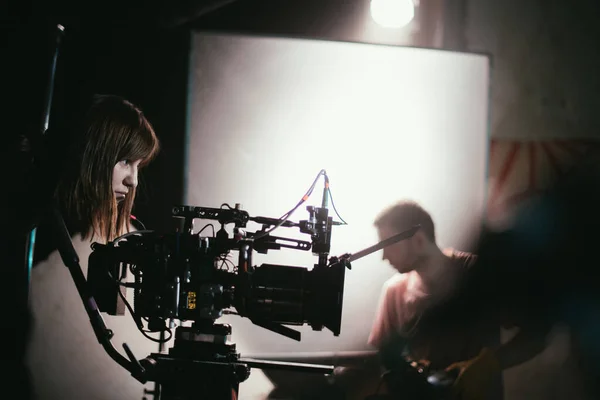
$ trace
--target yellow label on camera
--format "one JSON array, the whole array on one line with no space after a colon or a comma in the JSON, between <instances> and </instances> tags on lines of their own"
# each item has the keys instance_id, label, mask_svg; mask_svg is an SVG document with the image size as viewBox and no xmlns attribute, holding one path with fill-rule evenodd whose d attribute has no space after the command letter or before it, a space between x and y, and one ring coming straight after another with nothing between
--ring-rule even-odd
<instances>
[{"instance_id":1,"label":"yellow label on camera","mask_svg":"<svg viewBox=\"0 0 600 400\"><path fill-rule=\"evenodd\" d=\"M187 301L187 308L191 310L196 308L196 292L188 292Z\"/></svg>"}]
</instances>

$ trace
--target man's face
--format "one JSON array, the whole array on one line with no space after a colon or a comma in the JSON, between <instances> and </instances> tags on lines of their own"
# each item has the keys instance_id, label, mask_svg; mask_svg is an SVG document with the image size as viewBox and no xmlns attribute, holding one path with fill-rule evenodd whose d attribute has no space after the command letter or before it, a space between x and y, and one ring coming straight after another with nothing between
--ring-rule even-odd
<instances>
[{"instance_id":1,"label":"man's face","mask_svg":"<svg viewBox=\"0 0 600 400\"><path fill-rule=\"evenodd\" d=\"M413 270L418 259L418 255L415 246L413 242L414 236L412 238L406 239L388 246L383 249L383 259L388 261L394 269L401 273L409 272ZM398 230L388 227L382 227L378 229L379 240L381 241L400 233Z\"/></svg>"}]
</instances>

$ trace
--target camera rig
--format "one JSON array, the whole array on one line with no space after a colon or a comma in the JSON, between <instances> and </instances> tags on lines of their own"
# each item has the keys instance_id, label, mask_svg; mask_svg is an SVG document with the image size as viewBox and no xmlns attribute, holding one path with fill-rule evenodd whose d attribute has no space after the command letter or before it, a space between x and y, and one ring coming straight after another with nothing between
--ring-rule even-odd
<instances>
[{"instance_id":1,"label":"camera rig","mask_svg":"<svg viewBox=\"0 0 600 400\"><path fill-rule=\"evenodd\" d=\"M238 205L219 208L180 206L172 208L172 216L177 223L173 232L135 231L106 244L93 243L88 268L88 285L99 310L112 315L123 315L125 304L142 332L144 320L147 324L146 332L168 332L165 342L171 338L171 329L175 327L175 341L168 354L154 353L138 362L125 344L125 349L131 361L128 369L140 382L155 381L160 399L237 398L239 384L249 377L250 367L285 369L326 374L333 373L333 366L241 359L230 339L231 329L230 325L214 323L225 314L236 314L250 319L252 323L295 340L301 340L300 332L285 325L309 325L315 330L329 329L335 336L340 335L345 273L353 261L392 243L412 236L418 227L412 229L353 255L345 254L340 257L329 257L332 227L337 224L328 213L326 197L329 188L326 184L323 207L306 206L310 218L296 223L283 218L252 217ZM319 260L312 268L271 264L253 265L252 252L264 253L282 248L311 251ZM218 221L222 227L210 237L201 236L202 231L194 233L194 219L208 219ZM311 241L274 236L269 233L279 226L299 228L300 232L310 235ZM127 303L124 293L126 287L133 288L133 308ZM250 221L263 225L261 229L253 233L245 230ZM237 266L228 257L232 251L237 251ZM122 282L129 272L134 276L134 283ZM231 236L225 228L229 223L234 225ZM183 326L184 321L191 322L191 326Z\"/></svg>"},{"instance_id":2,"label":"camera rig","mask_svg":"<svg viewBox=\"0 0 600 400\"><path fill-rule=\"evenodd\" d=\"M106 244L93 243L88 268L88 285L99 311L122 316L125 304L142 332L167 332L166 342L172 337L171 329L175 327L174 345L167 354L155 353L137 363L129 350L125 347L133 366L132 374L140 381L154 381L160 385L162 399L185 399L203 396L229 399L237 396L239 383L248 378L250 367L269 368L288 368L310 372L331 373L334 367L240 359L235 344L230 341L231 327L226 324L215 324L216 320L225 314L236 314L250 319L254 324L299 341L301 333L285 326L309 324L315 330L330 329L336 337L340 332L345 270L351 266L346 258L328 258L333 220L326 207L307 206L309 218L298 223L287 220L251 216L236 203L236 207L218 208L179 206L171 209L176 227L173 232L134 231ZM254 267L252 260L253 252L265 253L285 247L305 251L312 250L319 260L312 268L267 264ZM311 241L271 236L270 231L279 226L298 227L301 232L311 236ZM194 233L194 219L208 219L218 221L222 227L210 237L201 236L201 232ZM126 287L133 288L133 308L126 300L124 293ZM263 225L257 233L245 230L250 221ZM237 266L228 257L232 251L237 251ZM129 272L135 277L133 283L123 281ZM228 224L234 224L232 236L225 228ZM183 326L183 322L191 322L191 326Z\"/></svg>"},{"instance_id":3,"label":"camera rig","mask_svg":"<svg viewBox=\"0 0 600 400\"><path fill-rule=\"evenodd\" d=\"M332 219L325 208L307 207L311 218L299 223L285 221L282 225L299 227L301 232L311 234L312 242L274 236L266 232L267 228L279 224L279 220L262 217L253 218L237 205L228 209L182 206L173 208L172 215L179 223L174 232L165 234L148 231L135 232L105 245L94 243L89 262L88 281L93 294L101 311L117 316L125 310L120 306L123 300L121 286L133 287L135 316L147 320L149 331L156 332L168 329L167 320L191 321L200 326L216 320L233 307L238 315L249 318L253 323L299 341L300 333L284 326L310 324L315 331L326 327L337 336L340 331L345 269L351 265L329 258ZM312 268L267 264L255 267L252 262L253 252L263 253L284 247L307 251L312 249L319 262ZM213 237L205 237L193 232L193 221L197 218L218 220L222 227ZM257 221L264 225L262 230L252 233L245 230L248 221ZM129 272L135 276L135 282L130 284L119 282ZM228 257L231 251L238 251L237 267ZM225 228L226 224L235 224L232 236Z\"/></svg>"},{"instance_id":4,"label":"camera rig","mask_svg":"<svg viewBox=\"0 0 600 400\"><path fill-rule=\"evenodd\" d=\"M121 304L126 303L122 287L134 287L134 305L130 311L140 329L144 319L147 323L147 332L169 332L179 322L192 321L192 326L176 326L174 346L165 354L152 354L137 365L136 378L160 383L162 397L173 399L196 398L201 394L217 398L231 398L238 390L238 384L249 376L249 365L240 361L235 344L230 342L231 326L214 322L233 307L238 315L249 318L253 323L299 341L300 333L282 324L301 325L308 322L316 330L326 326L337 336L340 330L345 264L339 263L327 264L332 222L326 211L309 207L310 219L297 224L285 221L285 226L299 226L302 232L311 234L314 245L304 241L280 238L266 233L266 228L280 222L266 218L252 218L236 204L236 208L174 207L171 213L178 223L174 232L165 234L148 231L137 232L105 245L95 243L89 260L88 283L100 311L119 316L125 311ZM252 251L263 252L289 246L301 250L319 249L319 263L311 270L301 267L269 265L252 266ZM193 221L197 218L217 220L222 228L212 237L203 237L193 231ZM245 232L246 224L251 220L262 222L264 230L254 233ZM227 268L229 252L238 250L238 263L233 269ZM122 279L129 272L136 276L133 284L123 283ZM311 370L327 373L328 367L306 366ZM226 224L234 224L232 237L225 228ZM211 379L202 379L210 388L197 383L199 376ZM262 366L261 362L255 361L252 366ZM277 367L271 363L266 367Z\"/></svg>"}]
</instances>

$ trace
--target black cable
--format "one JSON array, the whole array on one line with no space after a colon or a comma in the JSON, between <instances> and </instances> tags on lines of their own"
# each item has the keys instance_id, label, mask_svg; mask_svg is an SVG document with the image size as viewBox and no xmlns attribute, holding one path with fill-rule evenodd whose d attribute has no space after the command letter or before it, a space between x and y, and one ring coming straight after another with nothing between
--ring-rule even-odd
<instances>
[{"instance_id":1,"label":"black cable","mask_svg":"<svg viewBox=\"0 0 600 400\"><path fill-rule=\"evenodd\" d=\"M125 297L121 290L116 290L127 308L139 331L147 338L152 341L159 343L165 343L169 341L172 337L172 331L168 328L156 331L145 330L142 321L142 319L137 316L132 307ZM169 337L162 339L157 339L150 336L146 333L156 333L158 332L169 332ZM114 280L118 287L119 286L124 283L119 280L116 280L108 270L107 272L110 278Z\"/></svg>"},{"instance_id":2,"label":"black cable","mask_svg":"<svg viewBox=\"0 0 600 400\"><path fill-rule=\"evenodd\" d=\"M344 225L347 225L347 223L341 216L338 212L335 206L333 199L333 198L330 187L329 189L328 187L328 192L330 199L332 207L334 211Z\"/></svg>"},{"instance_id":3,"label":"black cable","mask_svg":"<svg viewBox=\"0 0 600 400\"><path fill-rule=\"evenodd\" d=\"M326 172L323 168L317 175L313 182L307 191L298 203L294 207L279 218L277 224L271 228L262 232L254 237L254 241L260 239L266 236L273 231L278 228L291 217L292 214L309 198L313 191L321 175L326 176Z\"/></svg>"},{"instance_id":4,"label":"black cable","mask_svg":"<svg viewBox=\"0 0 600 400\"><path fill-rule=\"evenodd\" d=\"M206 225L197 233L199 235L203 230L210 226L212 228L213 236L214 238L215 234L215 228L213 224L210 223Z\"/></svg>"},{"instance_id":5,"label":"black cable","mask_svg":"<svg viewBox=\"0 0 600 400\"><path fill-rule=\"evenodd\" d=\"M131 215L130 218L131 221L133 221L132 224L138 230L145 230L147 229L144 223L135 217L136 216ZM139 225L139 227L137 226L135 225Z\"/></svg>"}]
</instances>

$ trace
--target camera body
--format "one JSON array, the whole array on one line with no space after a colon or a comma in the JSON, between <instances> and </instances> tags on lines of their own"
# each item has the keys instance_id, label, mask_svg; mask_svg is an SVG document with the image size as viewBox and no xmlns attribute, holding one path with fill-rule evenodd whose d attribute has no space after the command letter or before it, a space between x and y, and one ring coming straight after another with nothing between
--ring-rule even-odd
<instances>
[{"instance_id":1,"label":"camera body","mask_svg":"<svg viewBox=\"0 0 600 400\"><path fill-rule=\"evenodd\" d=\"M217 320L225 313L234 313L250 319L256 324L283 334L292 333L280 325L310 325L315 331L327 327L336 337L340 334L345 272L346 265L341 262L328 262L332 222L325 208L307 207L310 219L296 223L260 217L253 218L240 208L222 209L182 206L173 208L173 216L183 222L174 232L160 233L152 231L133 232L107 244L94 243L89 260L88 275L89 286L100 311L113 315L123 315L124 287L133 287L133 309L136 317L146 320L150 331L165 329L169 320L190 321L200 323ZM312 250L319 260L312 267L265 264L256 267L252 262L252 255L255 251L263 253L282 247L289 247L305 251ZM265 228L278 225L299 227L301 232L311 235L311 242L271 236ZM221 229L210 237L192 232L194 218L215 219L221 223ZM247 221L258 220L263 226L263 230L252 233L245 230ZM234 223L233 236L225 230L225 224ZM125 281L129 274L133 275L133 283ZM230 256L236 253L237 257L234 261Z\"/></svg>"}]
</instances>

